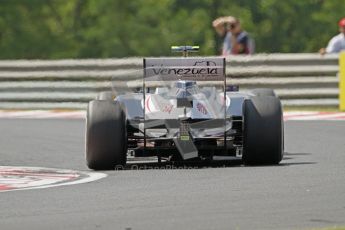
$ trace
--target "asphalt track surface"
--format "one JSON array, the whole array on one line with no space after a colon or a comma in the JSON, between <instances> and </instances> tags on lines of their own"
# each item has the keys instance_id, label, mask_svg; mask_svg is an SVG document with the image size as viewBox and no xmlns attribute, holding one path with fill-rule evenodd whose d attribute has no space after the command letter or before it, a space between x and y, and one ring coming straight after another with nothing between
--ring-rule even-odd
<instances>
[{"instance_id":1,"label":"asphalt track surface","mask_svg":"<svg viewBox=\"0 0 345 230\"><path fill-rule=\"evenodd\" d=\"M206 167L200 166L196 169L163 169L107 171L108 177L91 183L51 188L0 193L0 229L134 229L306 229L330 226L345 226L345 121L285 121L285 133L286 155L280 166L252 167L244 167L237 162L221 166ZM84 162L84 120L60 120L0 119L0 165L25 166L37 166L81 170L88 170Z\"/></svg>"}]
</instances>

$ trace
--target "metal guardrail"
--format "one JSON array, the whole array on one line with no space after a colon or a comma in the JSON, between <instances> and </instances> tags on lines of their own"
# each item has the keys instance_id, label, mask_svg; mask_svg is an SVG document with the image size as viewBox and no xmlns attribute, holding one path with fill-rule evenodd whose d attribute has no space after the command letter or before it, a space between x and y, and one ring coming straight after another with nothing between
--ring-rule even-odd
<instances>
[{"instance_id":1,"label":"metal guardrail","mask_svg":"<svg viewBox=\"0 0 345 230\"><path fill-rule=\"evenodd\" d=\"M95 97L98 92L111 89L111 77L125 75L142 68L142 58L126 58L122 59L97 59L75 60L8 60L0 61L0 109L81 109L86 108L87 102ZM281 99L284 106L315 106L338 107L338 55L331 55L321 56L317 54L261 54L250 56L227 56L227 82L231 84L238 84L242 90L249 90L255 88L273 88Z\"/></svg>"}]
</instances>

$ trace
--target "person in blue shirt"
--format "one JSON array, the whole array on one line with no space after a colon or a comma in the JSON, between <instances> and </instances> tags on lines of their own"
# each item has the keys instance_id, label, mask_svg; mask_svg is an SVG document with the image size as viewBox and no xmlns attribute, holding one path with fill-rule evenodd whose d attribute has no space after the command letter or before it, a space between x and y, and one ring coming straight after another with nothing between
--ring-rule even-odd
<instances>
[{"instance_id":1,"label":"person in blue shirt","mask_svg":"<svg viewBox=\"0 0 345 230\"><path fill-rule=\"evenodd\" d=\"M232 54L254 54L254 43L252 39L251 39L246 31L242 30L240 22L238 19L232 16L228 16L226 17L221 17L214 20L212 24L216 31L220 36L224 37L222 49L222 55L224 56Z\"/></svg>"}]
</instances>

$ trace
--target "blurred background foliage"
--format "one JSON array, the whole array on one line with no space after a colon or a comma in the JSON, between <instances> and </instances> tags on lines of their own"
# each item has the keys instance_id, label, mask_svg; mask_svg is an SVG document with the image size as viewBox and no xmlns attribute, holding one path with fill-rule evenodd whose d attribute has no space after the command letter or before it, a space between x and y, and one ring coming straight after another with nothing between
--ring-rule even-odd
<instances>
[{"instance_id":1,"label":"blurred background foliage","mask_svg":"<svg viewBox=\"0 0 345 230\"><path fill-rule=\"evenodd\" d=\"M0 59L38 59L77 58L95 58L141 56L161 56L170 55L170 45L201 45L201 55L218 55L222 39L215 34L211 24L216 17L230 15L240 18L243 28L250 33L255 40L257 53L286 52L316 52L322 47L326 46L329 39L338 33L337 23L340 18L345 17L345 7L344 0L292 0L286 1L274 0L143 0L0 0Z\"/></svg>"}]
</instances>

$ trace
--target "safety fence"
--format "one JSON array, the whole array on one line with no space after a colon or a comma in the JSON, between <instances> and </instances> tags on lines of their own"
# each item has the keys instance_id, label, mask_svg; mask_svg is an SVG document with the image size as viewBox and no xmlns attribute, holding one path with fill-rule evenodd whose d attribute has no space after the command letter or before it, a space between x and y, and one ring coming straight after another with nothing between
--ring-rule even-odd
<instances>
[{"instance_id":1,"label":"safety fence","mask_svg":"<svg viewBox=\"0 0 345 230\"><path fill-rule=\"evenodd\" d=\"M95 98L98 92L111 89L111 78L129 75L136 70L142 69L143 63L142 58L125 58L123 59L99 59L69 60L8 60L0 61L0 109L84 109L89 101ZM339 81L337 75L339 70L338 55L300 54L260 54L251 56L228 56L226 61L227 69L227 83L239 85L241 90L247 91L254 88L273 88L281 99L284 106L301 107L338 107L339 101Z\"/></svg>"}]
</instances>

